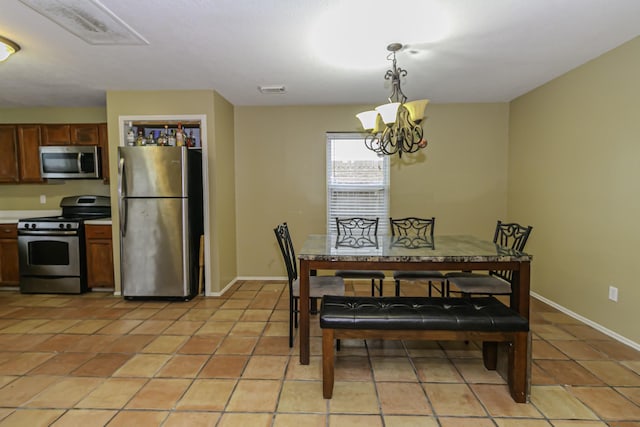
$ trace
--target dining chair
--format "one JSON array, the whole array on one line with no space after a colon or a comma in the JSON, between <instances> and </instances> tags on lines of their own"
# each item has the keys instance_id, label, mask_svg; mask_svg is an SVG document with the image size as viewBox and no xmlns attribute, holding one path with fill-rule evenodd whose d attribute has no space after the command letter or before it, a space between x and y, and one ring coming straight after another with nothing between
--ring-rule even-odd
<instances>
[{"instance_id":1,"label":"dining chair","mask_svg":"<svg viewBox=\"0 0 640 427\"><path fill-rule=\"evenodd\" d=\"M418 245L422 242L434 244L434 239L435 217L427 218L408 217L404 218L389 218L392 236L401 241L404 239L408 241L406 247L410 248ZM400 284L402 280L409 281L427 280L428 284L428 296L432 297L432 289L434 289L443 296L445 291L445 277L440 271L408 271L394 271L393 275L395 283L395 295L400 297ZM434 282L440 283L438 288Z\"/></svg>"},{"instance_id":2,"label":"dining chair","mask_svg":"<svg viewBox=\"0 0 640 427\"><path fill-rule=\"evenodd\" d=\"M336 223L338 238L352 237L356 239L363 237L376 237L378 228L378 218L370 218L358 217L342 218L336 217ZM365 270L337 270L334 275L346 279L371 279L371 296L375 296L375 290L378 289L379 296L383 296L383 282L385 275L383 271ZM376 280L379 283L376 285Z\"/></svg>"},{"instance_id":3,"label":"dining chair","mask_svg":"<svg viewBox=\"0 0 640 427\"><path fill-rule=\"evenodd\" d=\"M448 295L451 291L451 284L457 289L452 292L463 294L461 296L470 296L474 294L487 295L506 295L511 294L511 287L513 276L513 270L503 271L492 270L487 273L459 272L451 272L444 275L447 281L446 290ZM499 250L503 250L507 251L512 250L522 252L526 244L532 230L532 226L523 226L517 223L504 223L498 219L493 240Z\"/></svg>"},{"instance_id":4,"label":"dining chair","mask_svg":"<svg viewBox=\"0 0 640 427\"><path fill-rule=\"evenodd\" d=\"M293 347L293 327L298 328L298 322L300 290L297 264L297 260L287 224L287 222L278 225L274 230L275 235L282 254L287 272L288 279L289 301L289 347ZM309 286L310 304L315 307L318 299L321 299L323 295L344 295L345 289L343 278L334 276L309 276Z\"/></svg>"}]
</instances>

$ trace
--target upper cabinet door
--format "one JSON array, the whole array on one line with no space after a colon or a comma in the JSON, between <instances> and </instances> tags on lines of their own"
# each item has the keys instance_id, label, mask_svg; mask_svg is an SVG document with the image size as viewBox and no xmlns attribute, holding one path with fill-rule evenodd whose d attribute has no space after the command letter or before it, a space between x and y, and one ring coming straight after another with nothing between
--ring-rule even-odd
<instances>
[{"instance_id":1,"label":"upper cabinet door","mask_svg":"<svg viewBox=\"0 0 640 427\"><path fill-rule=\"evenodd\" d=\"M14 126L0 126L0 182L9 183L15 183L19 181L18 168L18 154L16 127Z\"/></svg>"},{"instance_id":2,"label":"upper cabinet door","mask_svg":"<svg viewBox=\"0 0 640 427\"><path fill-rule=\"evenodd\" d=\"M20 182L44 182L41 177L39 153L40 139L40 126L36 125L20 125L17 127L18 137Z\"/></svg>"},{"instance_id":3,"label":"upper cabinet door","mask_svg":"<svg viewBox=\"0 0 640 427\"><path fill-rule=\"evenodd\" d=\"M99 145L99 135L98 124L86 123L88 124L47 124L41 126L42 134L42 145Z\"/></svg>"},{"instance_id":4,"label":"upper cabinet door","mask_svg":"<svg viewBox=\"0 0 640 427\"><path fill-rule=\"evenodd\" d=\"M43 145L69 145L71 141L70 136L70 125L66 124L48 124L44 125L41 125L42 136L41 143Z\"/></svg>"},{"instance_id":5,"label":"upper cabinet door","mask_svg":"<svg viewBox=\"0 0 640 427\"><path fill-rule=\"evenodd\" d=\"M70 132L70 136L71 144L76 145L99 145L100 141L99 136L99 129L98 124L73 124L69 126Z\"/></svg>"}]
</instances>

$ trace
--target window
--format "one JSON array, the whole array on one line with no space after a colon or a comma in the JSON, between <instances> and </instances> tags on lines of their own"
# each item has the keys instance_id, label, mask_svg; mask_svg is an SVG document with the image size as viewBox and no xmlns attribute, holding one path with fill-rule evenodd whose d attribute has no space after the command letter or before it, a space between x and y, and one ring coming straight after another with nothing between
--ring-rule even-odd
<instances>
[{"instance_id":1,"label":"window","mask_svg":"<svg viewBox=\"0 0 640 427\"><path fill-rule=\"evenodd\" d=\"M335 217L362 217L379 218L378 234L386 234L388 230L389 204L389 156L380 156L365 147L363 134L353 133L327 133L327 233L336 233Z\"/></svg>"}]
</instances>

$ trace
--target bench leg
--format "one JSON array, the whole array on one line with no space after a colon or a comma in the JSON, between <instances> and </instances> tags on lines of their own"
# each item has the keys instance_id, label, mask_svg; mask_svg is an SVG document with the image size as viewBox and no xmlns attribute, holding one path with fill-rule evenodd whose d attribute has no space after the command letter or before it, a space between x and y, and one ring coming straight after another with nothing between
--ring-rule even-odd
<instances>
[{"instance_id":1,"label":"bench leg","mask_svg":"<svg viewBox=\"0 0 640 427\"><path fill-rule=\"evenodd\" d=\"M486 369L491 370L496 370L497 366L498 343L496 342L483 341L482 346L483 362Z\"/></svg>"},{"instance_id":2,"label":"bench leg","mask_svg":"<svg viewBox=\"0 0 640 427\"><path fill-rule=\"evenodd\" d=\"M529 332L519 332L514 334L514 339L509 348L508 365L508 381L511 395L514 400L519 403L526 403L527 398L528 376L528 354Z\"/></svg>"},{"instance_id":3,"label":"bench leg","mask_svg":"<svg viewBox=\"0 0 640 427\"><path fill-rule=\"evenodd\" d=\"M322 361L323 365L322 369L323 387L323 397L326 399L331 399L333 391L334 383L334 329L323 329L322 342Z\"/></svg>"}]
</instances>

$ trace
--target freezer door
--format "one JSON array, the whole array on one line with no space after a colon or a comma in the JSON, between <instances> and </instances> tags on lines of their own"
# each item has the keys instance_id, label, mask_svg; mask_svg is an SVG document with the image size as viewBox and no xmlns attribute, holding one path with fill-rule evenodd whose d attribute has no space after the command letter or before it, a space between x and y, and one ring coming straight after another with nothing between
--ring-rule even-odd
<instances>
[{"instance_id":1,"label":"freezer door","mask_svg":"<svg viewBox=\"0 0 640 427\"><path fill-rule=\"evenodd\" d=\"M190 271L191 261L189 235L187 228L187 199L180 198L134 199L122 199L127 218L126 225L121 231L121 274L122 292L124 297L186 297L193 296L195 288Z\"/></svg>"},{"instance_id":2,"label":"freezer door","mask_svg":"<svg viewBox=\"0 0 640 427\"><path fill-rule=\"evenodd\" d=\"M187 196L188 174L187 147L146 146L144 147L118 147L119 159L119 187L120 197L183 197Z\"/></svg>"}]
</instances>

